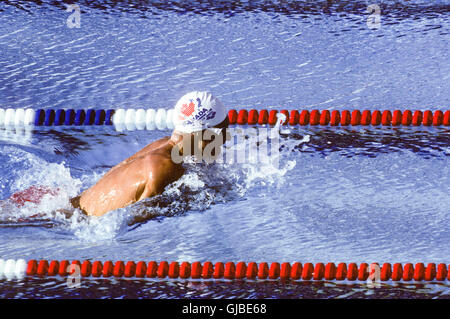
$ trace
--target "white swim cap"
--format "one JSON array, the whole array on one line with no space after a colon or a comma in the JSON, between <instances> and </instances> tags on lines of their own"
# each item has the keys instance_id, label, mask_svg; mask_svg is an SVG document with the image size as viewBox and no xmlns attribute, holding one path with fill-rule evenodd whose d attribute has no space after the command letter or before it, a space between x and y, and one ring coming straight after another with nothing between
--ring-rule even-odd
<instances>
[{"instance_id":1,"label":"white swim cap","mask_svg":"<svg viewBox=\"0 0 450 319\"><path fill-rule=\"evenodd\" d=\"M191 133L215 126L225 120L227 113L225 108L221 101L210 93L208 92L203 92L196 91L185 94L176 104L173 121L176 130L182 133Z\"/></svg>"}]
</instances>

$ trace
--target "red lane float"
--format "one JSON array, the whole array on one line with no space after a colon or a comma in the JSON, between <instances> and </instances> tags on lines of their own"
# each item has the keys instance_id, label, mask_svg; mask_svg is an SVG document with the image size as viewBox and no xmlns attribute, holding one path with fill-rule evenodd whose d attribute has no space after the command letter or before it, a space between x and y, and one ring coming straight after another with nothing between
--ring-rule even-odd
<instances>
[{"instance_id":1,"label":"red lane float","mask_svg":"<svg viewBox=\"0 0 450 319\"><path fill-rule=\"evenodd\" d=\"M368 110L345 110L341 111L337 110L319 110L315 109L309 110L269 110L265 109L261 110L252 109L248 111L244 109L238 110L233 109L228 112L228 117L230 125L265 125L263 124L275 125L277 121L277 113L285 114L286 118L282 125L296 126L297 125L304 126L308 125L315 126L360 126L370 126L368 125L376 126L380 125L385 126L450 126L450 110L443 111L437 110L433 112L429 110L424 111L398 110L376 110L372 111Z\"/></svg>"},{"instance_id":2,"label":"red lane float","mask_svg":"<svg viewBox=\"0 0 450 319\"><path fill-rule=\"evenodd\" d=\"M121 261L93 261L85 260L81 263L78 259L71 262L65 261L29 260L23 270L24 275L41 277L50 276L68 276L97 277L135 278L204 279L254 279L264 280L269 279L313 281L327 280L348 281L365 281L369 279L373 281L441 281L450 280L450 265L443 263L438 264L432 263L407 263L403 265L399 263L385 263L381 265L377 263L362 263L358 265L354 263L315 263L304 263L296 262L291 264L287 262L281 263L275 262L269 263L243 262L218 262L214 264L210 262L172 262L162 261L158 263L154 261L147 262Z\"/></svg>"}]
</instances>

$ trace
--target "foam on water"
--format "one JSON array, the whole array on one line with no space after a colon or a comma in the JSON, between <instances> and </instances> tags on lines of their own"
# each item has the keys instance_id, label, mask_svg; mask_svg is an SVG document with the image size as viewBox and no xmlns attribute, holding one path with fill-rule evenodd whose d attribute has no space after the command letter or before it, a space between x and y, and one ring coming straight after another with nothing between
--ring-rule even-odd
<instances>
[{"instance_id":1,"label":"foam on water","mask_svg":"<svg viewBox=\"0 0 450 319\"><path fill-rule=\"evenodd\" d=\"M5 163L9 166L14 167L14 178L1 181L3 185L10 184L9 189L11 193L24 190L34 185L47 186L52 189L60 189L57 196L53 196L49 194L45 195L39 204L26 203L23 207L18 208L12 205L8 205L9 210L4 206L0 206L0 220L4 220L8 218L26 218L42 212L44 218L49 213L60 208L67 208L69 198L73 197L79 190L81 186L81 181L71 177L69 168L63 163L51 163L41 158L34 154L12 146L6 146L2 148L6 158ZM10 176L0 176L0 179L8 178Z\"/></svg>"},{"instance_id":2,"label":"foam on water","mask_svg":"<svg viewBox=\"0 0 450 319\"><path fill-rule=\"evenodd\" d=\"M92 185L100 178L100 174L94 173L77 178L72 177L69 169L64 163L58 164L49 162L35 155L12 147L5 147L4 151L8 153L10 166L20 162L24 169L11 185L11 192L23 190L34 185L47 186L53 189L60 189L56 195L48 194L44 196L39 204L28 203L21 207L3 204L0 214L0 221L4 223L16 221L24 225L28 222L36 221L35 215L39 212L38 220L53 221L53 227L62 229L84 241L94 242L100 240L113 239L149 220L165 217L179 216L192 211L203 211L218 203L225 203L243 198L250 191L261 186L269 188L273 185L279 186L283 183L284 175L295 167L295 160L286 160L281 153L276 162L251 163L247 160L243 163L197 163L188 160L184 165L187 171L180 179L167 187L163 194L142 201L127 207L110 212L101 217L86 217L78 210L73 210L69 203L69 199L77 195L88 186ZM243 144L228 146L228 151L233 152L248 148L255 142L251 139L247 139ZM284 154L289 154L295 147L309 140L305 138L285 144L290 146L284 150ZM73 216L67 217L57 210L64 209L74 211Z\"/></svg>"}]
</instances>

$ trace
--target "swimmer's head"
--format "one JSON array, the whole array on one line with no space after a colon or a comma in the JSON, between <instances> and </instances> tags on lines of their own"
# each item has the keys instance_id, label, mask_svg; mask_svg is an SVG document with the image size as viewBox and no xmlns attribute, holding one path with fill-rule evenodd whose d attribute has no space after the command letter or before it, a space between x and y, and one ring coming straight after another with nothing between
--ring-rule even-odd
<instances>
[{"instance_id":1,"label":"swimmer's head","mask_svg":"<svg viewBox=\"0 0 450 319\"><path fill-rule=\"evenodd\" d=\"M217 147L226 142L226 130L228 127L228 118L226 110L222 103L209 92L200 92L196 91L187 94L180 99L175 106L174 123L175 128L171 138L183 155L190 155L197 154L196 149L202 152L208 144L212 143ZM213 151L213 155L217 153Z\"/></svg>"},{"instance_id":2,"label":"swimmer's head","mask_svg":"<svg viewBox=\"0 0 450 319\"><path fill-rule=\"evenodd\" d=\"M205 129L212 128L222 123L227 117L227 113L225 108L221 101L209 92L194 91L189 93L188 93L179 99L175 106L175 112L173 120L176 131L183 134L188 133L192 133L201 131Z\"/></svg>"}]
</instances>

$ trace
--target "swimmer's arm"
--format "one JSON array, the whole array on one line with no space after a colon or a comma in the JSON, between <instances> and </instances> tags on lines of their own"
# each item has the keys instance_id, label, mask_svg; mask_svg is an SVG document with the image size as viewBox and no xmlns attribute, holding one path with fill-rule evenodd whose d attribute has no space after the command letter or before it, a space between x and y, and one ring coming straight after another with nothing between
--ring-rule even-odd
<instances>
[{"instance_id":1,"label":"swimmer's arm","mask_svg":"<svg viewBox=\"0 0 450 319\"><path fill-rule=\"evenodd\" d=\"M164 176L168 174L160 173L156 173L156 175L151 178L146 184L144 189L138 198L137 202L138 201L155 196L162 193L164 190L165 186L170 183L165 182L163 181L168 179Z\"/></svg>"},{"instance_id":2,"label":"swimmer's arm","mask_svg":"<svg viewBox=\"0 0 450 319\"><path fill-rule=\"evenodd\" d=\"M152 168L153 168L143 191L139 196L138 201L142 200L146 198L152 197L162 193L167 185L177 180L184 174L184 170L182 166L174 163L170 160L165 159L156 161Z\"/></svg>"}]
</instances>

